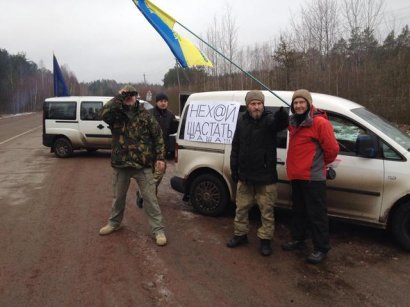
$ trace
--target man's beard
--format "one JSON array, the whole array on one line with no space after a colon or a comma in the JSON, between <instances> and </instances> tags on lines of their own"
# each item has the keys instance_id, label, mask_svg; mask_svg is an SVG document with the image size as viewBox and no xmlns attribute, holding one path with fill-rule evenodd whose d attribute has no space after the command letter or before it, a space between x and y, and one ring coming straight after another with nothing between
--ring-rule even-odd
<instances>
[{"instance_id":1,"label":"man's beard","mask_svg":"<svg viewBox=\"0 0 410 307\"><path fill-rule=\"evenodd\" d=\"M262 115L262 111L256 110L257 111L253 111L249 112L252 118L256 120L260 119Z\"/></svg>"}]
</instances>

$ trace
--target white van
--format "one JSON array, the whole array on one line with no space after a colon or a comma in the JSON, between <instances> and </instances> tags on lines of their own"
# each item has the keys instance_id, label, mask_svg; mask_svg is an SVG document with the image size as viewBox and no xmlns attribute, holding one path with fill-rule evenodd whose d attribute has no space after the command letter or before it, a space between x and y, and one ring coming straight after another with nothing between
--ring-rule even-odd
<instances>
[{"instance_id":1,"label":"white van","mask_svg":"<svg viewBox=\"0 0 410 307\"><path fill-rule=\"evenodd\" d=\"M51 148L51 150L57 157L64 158L69 157L73 152L73 150L81 149L85 149L89 151L94 151L98 149L111 149L111 132L106 123L99 119L98 114L103 105L109 101L112 97L86 96L69 96L67 97L61 97L47 98L43 105L43 145ZM140 107L148 110L153 108L152 104L139 99Z\"/></svg>"},{"instance_id":2,"label":"white van","mask_svg":"<svg viewBox=\"0 0 410 307\"><path fill-rule=\"evenodd\" d=\"M402 247L410 252L410 137L397 129L389 123L357 103L337 97L318 93L312 93L313 103L316 107L325 110L334 127L334 131L340 147L340 152L333 166L336 172L336 178L327 182L328 215L346 220L381 228L390 227L395 237ZM175 176L171 180L171 187L184 194L184 199L189 200L195 209L200 213L213 216L223 213L229 205L235 201L235 185L230 178L230 162L231 142L239 113L246 109L244 99L247 91L227 91L197 93L189 96L182 113L177 135L177 142ZM285 166L288 138L288 130L284 130L278 134L277 167L279 178L277 207L291 208L291 196L290 183L287 178ZM281 106L288 107L271 93L265 91L265 108L274 112ZM293 91L274 91L277 95L290 104Z\"/></svg>"}]
</instances>

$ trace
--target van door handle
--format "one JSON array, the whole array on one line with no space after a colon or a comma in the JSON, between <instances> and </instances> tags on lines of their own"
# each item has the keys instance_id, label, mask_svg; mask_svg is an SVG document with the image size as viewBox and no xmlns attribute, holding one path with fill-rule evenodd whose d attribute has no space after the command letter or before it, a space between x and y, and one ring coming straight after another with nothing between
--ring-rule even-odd
<instances>
[{"instance_id":1,"label":"van door handle","mask_svg":"<svg viewBox=\"0 0 410 307\"><path fill-rule=\"evenodd\" d=\"M105 127L101 124L100 123L97 127L97 128L102 129Z\"/></svg>"}]
</instances>

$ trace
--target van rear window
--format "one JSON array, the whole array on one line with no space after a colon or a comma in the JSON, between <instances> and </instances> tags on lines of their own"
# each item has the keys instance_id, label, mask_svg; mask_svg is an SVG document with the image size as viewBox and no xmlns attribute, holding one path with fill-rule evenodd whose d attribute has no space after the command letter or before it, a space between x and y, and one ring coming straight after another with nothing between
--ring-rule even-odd
<instances>
[{"instance_id":1,"label":"van rear window","mask_svg":"<svg viewBox=\"0 0 410 307\"><path fill-rule=\"evenodd\" d=\"M72 102L66 101L62 102L60 101L58 102L49 102L46 106L46 110L45 117L46 119L67 120L75 120L76 118L76 102Z\"/></svg>"}]
</instances>

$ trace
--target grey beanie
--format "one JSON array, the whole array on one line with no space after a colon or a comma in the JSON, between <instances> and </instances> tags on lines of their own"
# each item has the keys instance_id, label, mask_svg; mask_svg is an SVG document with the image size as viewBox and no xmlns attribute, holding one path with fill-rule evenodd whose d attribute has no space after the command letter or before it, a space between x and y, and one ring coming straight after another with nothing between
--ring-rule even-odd
<instances>
[{"instance_id":1,"label":"grey beanie","mask_svg":"<svg viewBox=\"0 0 410 307\"><path fill-rule=\"evenodd\" d=\"M251 90L246 94L245 99L246 105L248 105L251 101L256 100L261 102L264 103L264 99L265 99L263 92L262 92L258 90Z\"/></svg>"},{"instance_id":2,"label":"grey beanie","mask_svg":"<svg viewBox=\"0 0 410 307\"><path fill-rule=\"evenodd\" d=\"M309 91L305 89L300 89L295 91L292 97L291 109L292 113L295 113L293 105L293 101L297 98L301 98L305 99L308 103L308 109L310 109L312 105L312 97Z\"/></svg>"}]
</instances>

